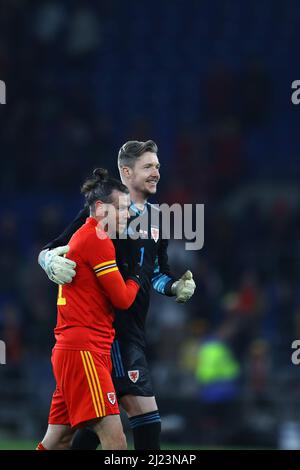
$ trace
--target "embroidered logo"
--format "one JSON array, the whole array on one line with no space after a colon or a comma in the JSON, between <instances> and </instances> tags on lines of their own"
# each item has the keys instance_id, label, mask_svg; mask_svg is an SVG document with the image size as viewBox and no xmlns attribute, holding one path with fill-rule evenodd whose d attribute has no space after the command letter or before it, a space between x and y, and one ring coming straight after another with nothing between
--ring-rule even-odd
<instances>
[{"instance_id":1,"label":"embroidered logo","mask_svg":"<svg viewBox=\"0 0 300 470\"><path fill-rule=\"evenodd\" d=\"M116 394L114 392L111 392L107 393L107 395L108 399L113 406L116 402Z\"/></svg>"},{"instance_id":2,"label":"embroidered logo","mask_svg":"<svg viewBox=\"0 0 300 470\"><path fill-rule=\"evenodd\" d=\"M157 242L159 238L159 229L156 227L151 226L151 235L155 242Z\"/></svg>"},{"instance_id":3,"label":"embroidered logo","mask_svg":"<svg viewBox=\"0 0 300 470\"><path fill-rule=\"evenodd\" d=\"M133 383L136 383L139 378L139 370L130 370L132 371L128 371L128 375L130 379Z\"/></svg>"}]
</instances>

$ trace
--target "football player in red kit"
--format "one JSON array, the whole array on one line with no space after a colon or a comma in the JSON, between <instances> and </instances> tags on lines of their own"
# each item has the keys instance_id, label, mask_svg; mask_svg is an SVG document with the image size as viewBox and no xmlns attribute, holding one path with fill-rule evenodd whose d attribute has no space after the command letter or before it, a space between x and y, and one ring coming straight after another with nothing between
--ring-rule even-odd
<instances>
[{"instance_id":1,"label":"football player in red kit","mask_svg":"<svg viewBox=\"0 0 300 470\"><path fill-rule=\"evenodd\" d=\"M91 178L85 182L82 189L90 209L90 215L83 226L75 232L69 243L70 249L67 256L77 263L77 275L71 284L59 286L57 324L54 331L56 342L52 354L52 363L56 384L56 389L53 395L49 416L49 426L44 438L37 448L42 450L66 449L70 447L73 434L78 427L91 426L97 434L103 449L126 449L126 439L123 433L115 391L111 376L112 367L110 355L114 334L113 324L114 318L114 308L127 310L134 301L140 286L139 275L133 268L124 281L117 266L115 248L108 234L108 226L115 226L120 233L126 228L130 201L127 188L120 182L108 177L106 170L97 169Z\"/></svg>"}]
</instances>

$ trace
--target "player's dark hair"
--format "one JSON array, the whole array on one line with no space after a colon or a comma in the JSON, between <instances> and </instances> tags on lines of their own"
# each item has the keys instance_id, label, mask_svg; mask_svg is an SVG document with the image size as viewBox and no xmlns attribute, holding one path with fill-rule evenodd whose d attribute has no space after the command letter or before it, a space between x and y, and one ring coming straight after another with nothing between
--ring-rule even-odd
<instances>
[{"instance_id":1,"label":"player's dark hair","mask_svg":"<svg viewBox=\"0 0 300 470\"><path fill-rule=\"evenodd\" d=\"M118 155L118 164L119 168L126 166L133 168L137 160L143 153L147 152L158 153L158 148L155 142L151 140L145 142L139 141L129 141L124 144L120 149Z\"/></svg>"},{"instance_id":2,"label":"player's dark hair","mask_svg":"<svg viewBox=\"0 0 300 470\"><path fill-rule=\"evenodd\" d=\"M99 200L105 203L112 203L112 192L115 190L121 192L125 194L129 194L128 188L118 180L110 177L107 170L102 168L98 168L93 171L93 175L91 177L87 178L81 188L81 192L85 197L87 205L93 210L95 202Z\"/></svg>"}]
</instances>

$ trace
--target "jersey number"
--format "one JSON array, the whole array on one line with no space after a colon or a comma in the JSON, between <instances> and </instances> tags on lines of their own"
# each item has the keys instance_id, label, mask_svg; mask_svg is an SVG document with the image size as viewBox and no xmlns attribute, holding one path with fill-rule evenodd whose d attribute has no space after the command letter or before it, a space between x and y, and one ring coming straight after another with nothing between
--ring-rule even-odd
<instances>
[{"instance_id":1,"label":"jersey number","mask_svg":"<svg viewBox=\"0 0 300 470\"><path fill-rule=\"evenodd\" d=\"M139 265L142 267L144 259L144 254L145 248L143 247L140 248L141 253L141 257L140 260Z\"/></svg>"},{"instance_id":2,"label":"jersey number","mask_svg":"<svg viewBox=\"0 0 300 470\"><path fill-rule=\"evenodd\" d=\"M59 305L66 305L66 297L65 299L62 295L62 287L64 286L60 285L59 286L58 294L57 305L61 306Z\"/></svg>"}]
</instances>

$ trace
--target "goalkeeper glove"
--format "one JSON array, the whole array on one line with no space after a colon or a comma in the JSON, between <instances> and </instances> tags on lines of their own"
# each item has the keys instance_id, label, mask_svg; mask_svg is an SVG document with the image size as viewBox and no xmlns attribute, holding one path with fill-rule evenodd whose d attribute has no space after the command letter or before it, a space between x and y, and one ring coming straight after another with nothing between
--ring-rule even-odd
<instances>
[{"instance_id":1,"label":"goalkeeper glove","mask_svg":"<svg viewBox=\"0 0 300 470\"><path fill-rule=\"evenodd\" d=\"M67 244L66 246L58 247L51 250L41 252L39 259L39 263L46 273L49 279L57 284L61 285L72 282L72 280L76 273L75 268L77 264L73 261L64 257L64 255L69 251L69 247Z\"/></svg>"},{"instance_id":2,"label":"goalkeeper glove","mask_svg":"<svg viewBox=\"0 0 300 470\"><path fill-rule=\"evenodd\" d=\"M172 293L177 296L176 297L176 302L180 303L184 303L186 302L193 296L196 286L195 281L194 283L192 272L188 270L183 275L179 280L174 282L171 288Z\"/></svg>"}]
</instances>

